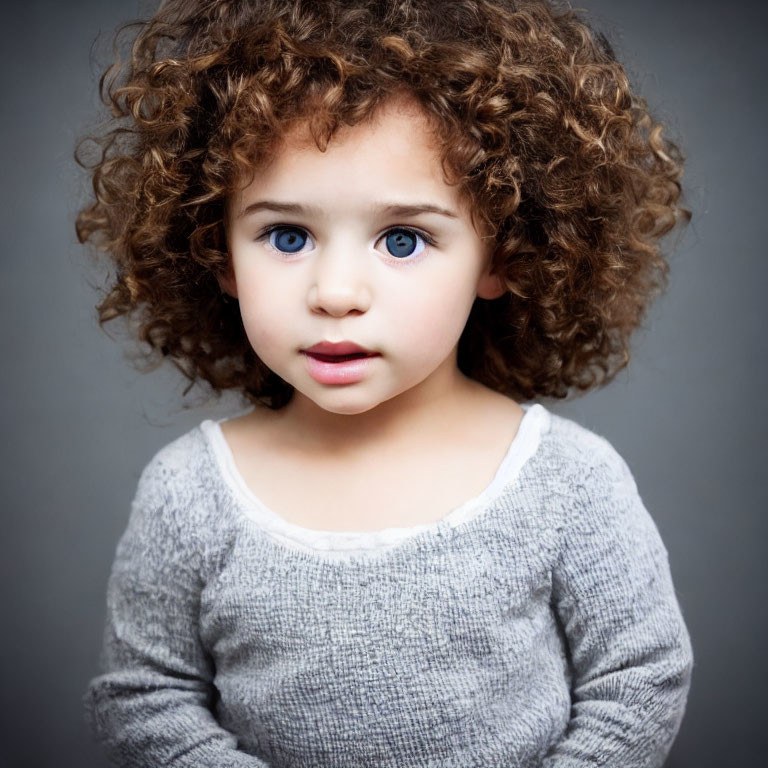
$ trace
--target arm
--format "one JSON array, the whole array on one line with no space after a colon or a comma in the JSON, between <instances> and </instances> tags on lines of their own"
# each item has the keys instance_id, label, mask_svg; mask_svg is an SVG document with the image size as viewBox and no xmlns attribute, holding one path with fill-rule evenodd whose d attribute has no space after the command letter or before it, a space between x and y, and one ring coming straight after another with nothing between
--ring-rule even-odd
<instances>
[{"instance_id":1,"label":"arm","mask_svg":"<svg viewBox=\"0 0 768 768\"><path fill-rule=\"evenodd\" d=\"M91 729L104 745L115 764L127 768L154 766L184 767L255 768L266 766L265 762L238 750L235 736L220 726L210 708L214 691L212 662L201 645L198 629L203 549L194 526L183 512L191 506L174 497L167 481L171 471L156 458L143 472L127 528L118 545L107 594L107 619L102 656L104 673L90 682L84 701Z\"/></svg>"},{"instance_id":2,"label":"arm","mask_svg":"<svg viewBox=\"0 0 768 768\"><path fill-rule=\"evenodd\" d=\"M573 489L563 522L560 559L553 575L553 604L566 634L573 672L571 717L564 738L547 753L541 768L581 768L601 766L628 768L658 768L662 766L680 727L685 708L693 663L692 645L674 592L666 551L656 527L641 500L628 467L611 446L604 442L600 461Z\"/></svg>"}]
</instances>

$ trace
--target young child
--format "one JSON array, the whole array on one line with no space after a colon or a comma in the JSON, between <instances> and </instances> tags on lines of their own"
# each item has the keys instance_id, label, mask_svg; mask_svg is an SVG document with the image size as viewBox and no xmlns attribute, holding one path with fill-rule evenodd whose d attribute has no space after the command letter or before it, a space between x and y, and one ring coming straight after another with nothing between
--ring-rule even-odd
<instances>
[{"instance_id":1,"label":"young child","mask_svg":"<svg viewBox=\"0 0 768 768\"><path fill-rule=\"evenodd\" d=\"M152 351L171 360L194 382L243 393L249 412L222 422L208 420L164 448L145 467L109 581L103 674L91 681L86 700L91 725L117 765L192 767L509 766L647 768L662 765L683 718L692 667L692 648L671 581L667 553L625 462L605 439L532 401L604 384L628 363L628 339L667 275L658 240L688 213L679 206L681 155L652 121L605 41L571 10L539 0L168 0L134 37L130 59L107 71L101 87L115 119L92 166L95 200L78 218L78 235L108 251L117 268L113 287L99 307L101 322L125 316Z\"/></svg>"}]
</instances>

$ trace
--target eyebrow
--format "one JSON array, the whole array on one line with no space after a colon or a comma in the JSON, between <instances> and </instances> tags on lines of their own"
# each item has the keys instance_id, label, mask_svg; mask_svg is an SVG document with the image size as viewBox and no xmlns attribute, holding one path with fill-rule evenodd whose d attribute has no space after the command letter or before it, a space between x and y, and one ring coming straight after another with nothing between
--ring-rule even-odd
<instances>
[{"instance_id":1,"label":"eyebrow","mask_svg":"<svg viewBox=\"0 0 768 768\"><path fill-rule=\"evenodd\" d=\"M432 213L452 218L459 218L456 212L439 206L423 203L409 204L381 203L371 206L372 211L385 215L395 215L399 217L411 217L426 213ZM318 206L306 206L295 203L286 203L267 200L252 203L244 208L236 217L239 219L261 210L268 210L283 213L287 213L320 217L323 212Z\"/></svg>"}]
</instances>

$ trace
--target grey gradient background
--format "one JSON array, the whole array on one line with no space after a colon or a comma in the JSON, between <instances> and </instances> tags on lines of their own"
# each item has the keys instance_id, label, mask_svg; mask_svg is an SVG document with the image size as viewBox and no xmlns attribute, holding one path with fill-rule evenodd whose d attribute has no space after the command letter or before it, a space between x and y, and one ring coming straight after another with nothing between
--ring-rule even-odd
<instances>
[{"instance_id":1,"label":"grey gradient background","mask_svg":"<svg viewBox=\"0 0 768 768\"><path fill-rule=\"evenodd\" d=\"M671 285L635 338L633 361L613 384L582 399L546 405L606 436L627 460L669 550L677 593L693 639L696 663L687 714L668 764L673 768L726 768L764 765L766 701L766 381L765 300L768 272L766 257L765 33L768 15L763 3L666 0L587 0L597 25L610 36L636 85L688 155L687 202L695 218L671 257ZM0 32L3 167L0 243L2 258L2 533L0 565L1 711L0 766L106 766L82 722L81 697L89 678L97 673L108 571L140 470L158 448L205 418L223 416L240 406L230 399L206 408L183 408L184 383L173 370L141 375L128 365L121 347L96 327L94 308L101 278L75 240L72 219L87 192L83 175L73 166L72 148L97 113L96 82L107 57L114 25L146 12L152 5L109 0L66 2L30 0L4 7Z\"/></svg>"}]
</instances>

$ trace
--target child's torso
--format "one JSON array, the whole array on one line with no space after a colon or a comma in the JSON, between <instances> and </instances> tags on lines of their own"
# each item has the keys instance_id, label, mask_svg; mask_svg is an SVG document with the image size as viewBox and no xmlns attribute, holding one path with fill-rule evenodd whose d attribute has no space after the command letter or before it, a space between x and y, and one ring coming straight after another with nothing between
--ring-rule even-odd
<instances>
[{"instance_id":1,"label":"child's torso","mask_svg":"<svg viewBox=\"0 0 768 768\"><path fill-rule=\"evenodd\" d=\"M414 767L511 765L533 768L566 728L570 710L570 677L561 634L551 610L552 570L557 530L536 499L519 496L513 504L493 503L481 516L457 527L443 526L362 559L335 561L319 554L297 554L245 522L223 544L217 571L202 593L199 634L214 663L218 721L238 738L239 747L277 767L409 765Z\"/></svg>"}]
</instances>

